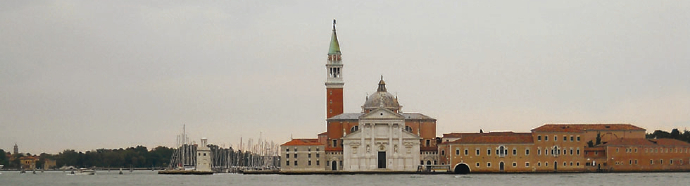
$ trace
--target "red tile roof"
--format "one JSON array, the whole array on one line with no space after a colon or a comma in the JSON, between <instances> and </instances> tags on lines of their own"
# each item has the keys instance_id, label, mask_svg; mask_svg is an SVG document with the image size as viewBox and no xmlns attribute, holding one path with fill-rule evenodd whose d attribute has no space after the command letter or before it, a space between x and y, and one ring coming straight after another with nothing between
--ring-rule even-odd
<instances>
[{"instance_id":1,"label":"red tile roof","mask_svg":"<svg viewBox=\"0 0 690 186\"><path fill-rule=\"evenodd\" d=\"M443 137L441 138L458 138L469 135L478 135L482 133L449 133L447 134L443 134Z\"/></svg>"},{"instance_id":2,"label":"red tile roof","mask_svg":"<svg viewBox=\"0 0 690 186\"><path fill-rule=\"evenodd\" d=\"M320 145L324 145L320 143L319 144L318 139L294 139L281 145L282 146L307 146Z\"/></svg>"},{"instance_id":3,"label":"red tile roof","mask_svg":"<svg viewBox=\"0 0 690 186\"><path fill-rule=\"evenodd\" d=\"M325 151L329 152L338 151L342 152L343 150L343 148L341 147L332 147L326 146L325 149Z\"/></svg>"},{"instance_id":4,"label":"red tile roof","mask_svg":"<svg viewBox=\"0 0 690 186\"><path fill-rule=\"evenodd\" d=\"M532 130L532 132L582 132L590 130L593 131L605 131L628 130L644 130L646 129L629 124L546 124Z\"/></svg>"},{"instance_id":5,"label":"red tile roof","mask_svg":"<svg viewBox=\"0 0 690 186\"><path fill-rule=\"evenodd\" d=\"M475 133L471 135L463 135L460 139L450 142L454 144L508 144L529 143L533 143L533 138L531 133L524 133L502 132L492 132L488 133Z\"/></svg>"}]
</instances>

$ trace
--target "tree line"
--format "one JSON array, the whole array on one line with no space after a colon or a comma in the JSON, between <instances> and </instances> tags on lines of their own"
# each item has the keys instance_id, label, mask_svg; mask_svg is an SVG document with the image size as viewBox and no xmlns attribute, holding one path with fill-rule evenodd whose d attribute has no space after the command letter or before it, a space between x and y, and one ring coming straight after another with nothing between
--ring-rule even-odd
<instances>
[{"instance_id":1,"label":"tree line","mask_svg":"<svg viewBox=\"0 0 690 186\"><path fill-rule=\"evenodd\" d=\"M678 140L690 143L690 131L686 130L682 133L677 129L672 129L671 132L664 131L660 130L656 130L652 133L650 133L646 134L646 138L649 139L669 138Z\"/></svg>"},{"instance_id":2,"label":"tree line","mask_svg":"<svg viewBox=\"0 0 690 186\"><path fill-rule=\"evenodd\" d=\"M150 150L143 146L137 146L135 147L129 147L125 149L121 148L117 149L100 149L84 152L80 152L70 149L65 150L57 154L52 154L42 153L38 155L39 159L36 163L36 168L42 168L47 158L48 159L56 161L56 167L71 166L79 168L101 167L120 168L140 168L165 167L169 164L171 156L175 149L160 146ZM14 160L10 161L6 156L0 156L0 164L5 165L5 168L12 168L16 169L20 168L20 158L24 156L33 156L30 154L20 154L12 154ZM1 148L0 153L5 154L6 152Z\"/></svg>"},{"instance_id":3,"label":"tree line","mask_svg":"<svg viewBox=\"0 0 690 186\"><path fill-rule=\"evenodd\" d=\"M38 155L39 159L36 163L36 168L43 168L46 159L56 161L56 168L67 166L73 166L77 168L91 168L95 167L104 168L149 168L154 167L158 169L168 167L171 161L175 149L163 146L159 146L150 150L147 147L141 146L115 149L98 149L84 152L80 152L70 149L65 150L57 154L52 154L42 153ZM230 148L225 149L213 144L208 146L214 154L212 158L213 165L222 167L245 166L254 167L254 166L277 167L279 164L279 156L276 151L270 154L262 155L248 151L234 150ZM20 158L26 156L34 156L30 153L24 154L11 154L13 161L3 155L7 153L2 149L0 149L0 165L4 165L6 169L20 169ZM190 148L197 148L190 144ZM195 158L192 153L191 158Z\"/></svg>"}]
</instances>

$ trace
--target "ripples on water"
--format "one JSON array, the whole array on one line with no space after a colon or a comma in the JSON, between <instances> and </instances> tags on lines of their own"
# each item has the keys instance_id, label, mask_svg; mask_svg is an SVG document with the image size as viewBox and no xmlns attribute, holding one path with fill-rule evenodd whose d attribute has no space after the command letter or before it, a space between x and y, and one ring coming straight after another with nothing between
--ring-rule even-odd
<instances>
[{"instance_id":1,"label":"ripples on water","mask_svg":"<svg viewBox=\"0 0 690 186\"><path fill-rule=\"evenodd\" d=\"M287 186L318 185L332 186L343 185L432 185L436 186L451 185L509 185L513 186L528 185L562 186L575 185L597 186L602 185L664 185L668 186L689 185L690 181L690 173L609 173L599 174L595 173L557 174L479 174L457 175L448 174L440 175L412 175L408 174L394 175L259 175L219 174L202 176L182 175L159 175L152 171L135 171L131 173L126 171L124 175L119 175L117 171L98 171L95 176L79 175L68 175L69 172L55 171L33 174L29 172L25 174L20 174L16 171L10 172L4 170L0 176L0 185L4 186L27 185L42 185L71 186L89 185L106 186L171 185L198 186L229 185L278 185Z\"/></svg>"}]
</instances>

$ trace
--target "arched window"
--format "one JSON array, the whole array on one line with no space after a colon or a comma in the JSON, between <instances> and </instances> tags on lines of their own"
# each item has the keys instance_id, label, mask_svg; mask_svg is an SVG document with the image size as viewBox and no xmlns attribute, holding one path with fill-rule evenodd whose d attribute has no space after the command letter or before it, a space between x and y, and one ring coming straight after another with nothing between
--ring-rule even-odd
<instances>
[{"instance_id":1,"label":"arched window","mask_svg":"<svg viewBox=\"0 0 690 186\"><path fill-rule=\"evenodd\" d=\"M497 154L498 156L502 157L506 155L508 150L507 149L507 148L503 146L499 146L497 150L498 151Z\"/></svg>"},{"instance_id":2,"label":"arched window","mask_svg":"<svg viewBox=\"0 0 690 186\"><path fill-rule=\"evenodd\" d=\"M349 130L352 132L358 131L358 126L354 126Z\"/></svg>"},{"instance_id":3,"label":"arched window","mask_svg":"<svg viewBox=\"0 0 690 186\"><path fill-rule=\"evenodd\" d=\"M408 126L405 126L405 131L412 133L410 132L412 132L412 128Z\"/></svg>"}]
</instances>

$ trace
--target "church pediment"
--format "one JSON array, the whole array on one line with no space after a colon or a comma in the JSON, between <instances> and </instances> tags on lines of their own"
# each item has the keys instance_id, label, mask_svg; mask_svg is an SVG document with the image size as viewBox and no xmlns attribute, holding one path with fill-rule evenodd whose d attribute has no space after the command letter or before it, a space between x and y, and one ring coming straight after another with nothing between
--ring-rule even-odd
<instances>
[{"instance_id":1,"label":"church pediment","mask_svg":"<svg viewBox=\"0 0 690 186\"><path fill-rule=\"evenodd\" d=\"M361 116L360 115L360 120L404 120L404 116L384 108L379 108L374 110L373 110L368 113Z\"/></svg>"},{"instance_id":2,"label":"church pediment","mask_svg":"<svg viewBox=\"0 0 690 186\"><path fill-rule=\"evenodd\" d=\"M418 140L422 138L415 134L405 131L399 131L403 129L394 126L382 125L377 125L376 124L377 128L381 127L383 133L372 131L377 129L367 127L362 128L359 130L351 133L341 138L346 141L350 140L354 140L358 141L362 138L362 134L365 139L377 138L382 138L387 139L391 137L395 138L412 139ZM389 127L394 127L390 131L394 132L390 135L388 126Z\"/></svg>"}]
</instances>

